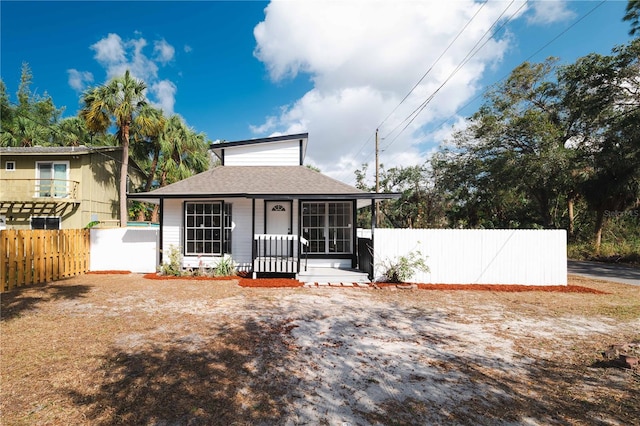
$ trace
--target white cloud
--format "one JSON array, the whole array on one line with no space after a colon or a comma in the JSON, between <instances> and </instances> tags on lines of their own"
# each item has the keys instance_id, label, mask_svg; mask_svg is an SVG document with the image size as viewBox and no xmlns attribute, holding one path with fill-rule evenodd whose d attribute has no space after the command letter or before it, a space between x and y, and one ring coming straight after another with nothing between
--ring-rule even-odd
<instances>
[{"instance_id":1,"label":"white cloud","mask_svg":"<svg viewBox=\"0 0 640 426\"><path fill-rule=\"evenodd\" d=\"M546 0L544 1L535 1L531 2L533 14L527 17L527 21L532 24L549 24L563 21L571 19L575 17L575 13L567 8L568 5L566 0Z\"/></svg>"},{"instance_id":2,"label":"white cloud","mask_svg":"<svg viewBox=\"0 0 640 426\"><path fill-rule=\"evenodd\" d=\"M266 18L253 29L257 44L254 54L266 67L273 81L285 81L302 73L309 75L314 86L309 92L289 106L284 106L280 116L266 118L265 123L251 127L253 131L293 133L307 130L310 134L308 161L317 165L322 171L342 180L353 182L353 171L364 162L373 161L375 127L395 108L425 72L433 66L429 74L401 106L385 121L380 130L382 152L381 160L386 166L415 164L425 160L421 153L429 149L421 144L434 142L433 136L425 130L425 126L451 116L455 111L476 94L483 73L487 67L499 62L509 47L510 35L492 39L456 73L456 68L486 33L509 5L505 2L487 2L482 4L469 0L450 2L429 1L349 0L338 2L311 1L271 2L265 10ZM437 58L480 7L480 12L443 58L436 63ZM448 80L422 112L410 124L404 120ZM502 19L525 11L520 1L505 12Z\"/></svg>"},{"instance_id":3,"label":"white cloud","mask_svg":"<svg viewBox=\"0 0 640 426\"><path fill-rule=\"evenodd\" d=\"M173 46L168 43L163 39L154 42L154 51L156 55L155 59L164 65L174 59L175 50Z\"/></svg>"},{"instance_id":4,"label":"white cloud","mask_svg":"<svg viewBox=\"0 0 640 426\"><path fill-rule=\"evenodd\" d=\"M175 96L178 87L169 80L159 78L159 65L165 65L175 58L175 48L163 39L153 41L152 57L147 56L148 42L142 37L141 33L136 31L135 34L136 38L124 40L117 34L111 33L90 47L95 53L94 57L105 70L107 80L115 77L122 76L128 69L133 77L143 80L149 89L147 94L151 103L163 109L165 115L174 114ZM77 71L72 75L70 70L69 84L73 87L80 85L78 78L89 73L81 73Z\"/></svg>"},{"instance_id":5,"label":"white cloud","mask_svg":"<svg viewBox=\"0 0 640 426\"><path fill-rule=\"evenodd\" d=\"M90 72L82 72L75 69L68 69L67 72L69 77L68 79L68 83L72 88L78 92L83 91L87 87L88 83L93 82L93 74Z\"/></svg>"},{"instance_id":6,"label":"white cloud","mask_svg":"<svg viewBox=\"0 0 640 426\"><path fill-rule=\"evenodd\" d=\"M110 33L107 37L102 39L90 47L96 52L95 59L102 64L105 64L121 62L125 60L125 54L122 39L116 34Z\"/></svg>"},{"instance_id":7,"label":"white cloud","mask_svg":"<svg viewBox=\"0 0 640 426\"><path fill-rule=\"evenodd\" d=\"M174 114L175 95L177 91L176 85L172 82L168 80L163 80L155 83L150 87L150 92L154 95L157 102L152 102L155 106L163 110L165 116Z\"/></svg>"},{"instance_id":8,"label":"white cloud","mask_svg":"<svg viewBox=\"0 0 640 426\"><path fill-rule=\"evenodd\" d=\"M184 49L185 54L186 53L188 53L192 52L193 48L189 45L187 45L185 44L183 49Z\"/></svg>"}]
</instances>

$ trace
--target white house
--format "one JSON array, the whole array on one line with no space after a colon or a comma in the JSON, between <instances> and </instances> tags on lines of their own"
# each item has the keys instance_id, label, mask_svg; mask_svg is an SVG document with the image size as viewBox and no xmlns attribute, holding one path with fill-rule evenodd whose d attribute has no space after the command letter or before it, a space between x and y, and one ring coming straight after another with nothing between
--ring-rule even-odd
<instances>
[{"instance_id":1,"label":"white house","mask_svg":"<svg viewBox=\"0 0 640 426\"><path fill-rule=\"evenodd\" d=\"M181 250L183 257L183 267L213 266L225 254L231 255L241 270L258 274L283 273L297 275L313 268L359 269L370 271L370 265L362 265L357 251L356 212L358 207L372 205L376 199L396 198L398 194L382 194L368 193L303 166L308 140L308 133L214 144L211 148L223 165L184 180L147 193L128 194L130 199L158 203L160 207L160 260L166 257L172 247Z\"/></svg>"}]
</instances>

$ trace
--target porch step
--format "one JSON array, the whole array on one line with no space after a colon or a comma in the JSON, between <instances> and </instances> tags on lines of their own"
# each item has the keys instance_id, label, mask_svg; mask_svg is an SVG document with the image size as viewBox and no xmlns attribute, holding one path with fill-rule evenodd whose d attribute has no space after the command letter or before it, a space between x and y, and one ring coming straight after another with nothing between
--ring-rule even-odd
<instances>
[{"instance_id":1,"label":"porch step","mask_svg":"<svg viewBox=\"0 0 640 426\"><path fill-rule=\"evenodd\" d=\"M341 284L346 287L349 284L368 284L370 281L366 273L357 270L349 269L342 269L326 267L311 267L306 271L302 271L296 275L296 279L301 282L306 283L331 284Z\"/></svg>"}]
</instances>

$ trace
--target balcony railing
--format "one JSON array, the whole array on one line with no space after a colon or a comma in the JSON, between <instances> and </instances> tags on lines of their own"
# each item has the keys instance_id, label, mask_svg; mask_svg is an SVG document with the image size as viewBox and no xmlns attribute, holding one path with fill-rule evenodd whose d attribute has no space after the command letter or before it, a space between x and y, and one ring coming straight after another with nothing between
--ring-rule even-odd
<instances>
[{"instance_id":1,"label":"balcony railing","mask_svg":"<svg viewBox=\"0 0 640 426\"><path fill-rule=\"evenodd\" d=\"M304 238L293 235L263 234L256 234L254 237L254 255L253 264L254 272L261 273L287 273L294 274L300 272L301 268L307 269L307 253L308 241ZM304 256L304 265L300 264Z\"/></svg>"},{"instance_id":2,"label":"balcony railing","mask_svg":"<svg viewBox=\"0 0 640 426\"><path fill-rule=\"evenodd\" d=\"M0 179L0 201L5 202L30 202L42 200L60 202L76 202L78 194L79 181L56 179Z\"/></svg>"}]
</instances>

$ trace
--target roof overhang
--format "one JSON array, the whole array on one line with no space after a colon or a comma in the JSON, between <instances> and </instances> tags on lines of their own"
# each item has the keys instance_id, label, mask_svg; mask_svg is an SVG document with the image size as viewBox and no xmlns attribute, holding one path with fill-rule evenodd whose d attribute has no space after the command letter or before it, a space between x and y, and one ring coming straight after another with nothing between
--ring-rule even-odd
<instances>
[{"instance_id":1,"label":"roof overhang","mask_svg":"<svg viewBox=\"0 0 640 426\"><path fill-rule=\"evenodd\" d=\"M310 193L288 194L271 194L265 193L261 194L241 193L217 193L187 194L167 194L161 195L150 193L135 193L126 195L128 200L159 204L161 199L175 199L194 200L211 199L234 198L262 199L267 200L357 200L359 208L369 205L372 200L398 199L402 195L399 193L359 193L327 194Z\"/></svg>"}]
</instances>

